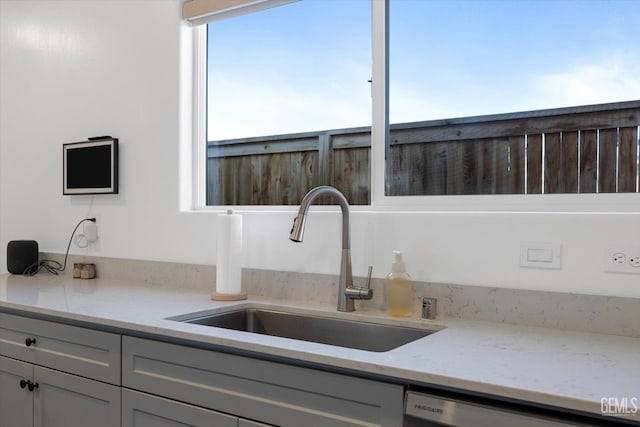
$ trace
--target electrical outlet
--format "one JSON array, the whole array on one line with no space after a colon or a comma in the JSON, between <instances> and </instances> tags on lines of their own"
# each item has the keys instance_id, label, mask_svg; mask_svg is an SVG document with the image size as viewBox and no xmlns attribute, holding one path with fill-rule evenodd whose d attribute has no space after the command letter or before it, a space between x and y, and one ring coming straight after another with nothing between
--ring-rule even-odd
<instances>
[{"instance_id":1,"label":"electrical outlet","mask_svg":"<svg viewBox=\"0 0 640 427\"><path fill-rule=\"evenodd\" d=\"M603 261L604 265L604 271L614 273L640 274L640 247L627 247L617 246L609 248L604 251Z\"/></svg>"},{"instance_id":2,"label":"electrical outlet","mask_svg":"<svg viewBox=\"0 0 640 427\"><path fill-rule=\"evenodd\" d=\"M88 221L84 224L84 233L86 240L88 243L92 243L96 241L98 239L98 235L97 226L96 222Z\"/></svg>"},{"instance_id":3,"label":"electrical outlet","mask_svg":"<svg viewBox=\"0 0 640 427\"><path fill-rule=\"evenodd\" d=\"M626 263L626 255L623 253L618 252L613 254L612 263L615 265L625 265Z\"/></svg>"},{"instance_id":4,"label":"electrical outlet","mask_svg":"<svg viewBox=\"0 0 640 427\"><path fill-rule=\"evenodd\" d=\"M96 243L98 239L97 221L82 220L82 226L75 235L74 242L77 247L82 248L86 248L92 244Z\"/></svg>"}]
</instances>

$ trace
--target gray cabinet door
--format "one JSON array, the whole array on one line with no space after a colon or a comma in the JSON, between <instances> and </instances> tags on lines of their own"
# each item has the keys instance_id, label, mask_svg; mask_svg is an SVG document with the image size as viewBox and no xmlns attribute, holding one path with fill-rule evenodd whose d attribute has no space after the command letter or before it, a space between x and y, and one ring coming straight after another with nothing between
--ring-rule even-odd
<instances>
[{"instance_id":1,"label":"gray cabinet door","mask_svg":"<svg viewBox=\"0 0 640 427\"><path fill-rule=\"evenodd\" d=\"M33 366L28 364L4 357L0 356L0 426L15 427L33 427L33 393L26 388L21 388L19 383L23 380L30 380L33 376Z\"/></svg>"},{"instance_id":2,"label":"gray cabinet door","mask_svg":"<svg viewBox=\"0 0 640 427\"><path fill-rule=\"evenodd\" d=\"M122 427L238 427L238 418L197 407L135 391L123 389L122 396Z\"/></svg>"},{"instance_id":3,"label":"gray cabinet door","mask_svg":"<svg viewBox=\"0 0 640 427\"><path fill-rule=\"evenodd\" d=\"M120 427L121 395L120 387L110 385L41 367L34 366L34 382L39 385L33 392L34 404L34 427Z\"/></svg>"}]
</instances>

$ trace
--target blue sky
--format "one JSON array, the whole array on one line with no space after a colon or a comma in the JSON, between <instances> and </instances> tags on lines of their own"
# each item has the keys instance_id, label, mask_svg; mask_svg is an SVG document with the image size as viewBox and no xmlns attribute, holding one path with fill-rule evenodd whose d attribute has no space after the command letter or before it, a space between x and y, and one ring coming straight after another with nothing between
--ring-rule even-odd
<instances>
[{"instance_id":1,"label":"blue sky","mask_svg":"<svg viewBox=\"0 0 640 427\"><path fill-rule=\"evenodd\" d=\"M518 0L393 0L391 4L390 33L390 114L392 123L640 99L640 51L636 27L640 19L640 1L636 0ZM371 15L369 0L304 0L292 4L211 24L209 31L209 140L370 125L370 119Z\"/></svg>"}]
</instances>

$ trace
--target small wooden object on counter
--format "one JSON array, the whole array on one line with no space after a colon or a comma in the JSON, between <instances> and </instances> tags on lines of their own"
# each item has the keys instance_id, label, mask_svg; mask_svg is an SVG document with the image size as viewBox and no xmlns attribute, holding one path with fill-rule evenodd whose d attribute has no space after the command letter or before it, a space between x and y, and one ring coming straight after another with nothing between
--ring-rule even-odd
<instances>
[{"instance_id":1,"label":"small wooden object on counter","mask_svg":"<svg viewBox=\"0 0 640 427\"><path fill-rule=\"evenodd\" d=\"M94 279L96 276L96 268L95 264L84 264L81 271L81 279Z\"/></svg>"},{"instance_id":2,"label":"small wooden object on counter","mask_svg":"<svg viewBox=\"0 0 640 427\"><path fill-rule=\"evenodd\" d=\"M74 263L73 270L73 278L81 278L81 273L82 267L85 265L82 263Z\"/></svg>"}]
</instances>

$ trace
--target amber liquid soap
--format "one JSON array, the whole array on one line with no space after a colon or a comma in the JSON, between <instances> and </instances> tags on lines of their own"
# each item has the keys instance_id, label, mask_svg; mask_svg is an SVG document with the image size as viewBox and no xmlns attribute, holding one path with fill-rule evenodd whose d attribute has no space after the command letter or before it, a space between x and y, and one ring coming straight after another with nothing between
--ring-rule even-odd
<instances>
[{"instance_id":1,"label":"amber liquid soap","mask_svg":"<svg viewBox=\"0 0 640 427\"><path fill-rule=\"evenodd\" d=\"M413 310L413 295L410 277L406 272L406 267L402 257L403 253L400 251L394 251L394 261L392 265L392 271L387 275L386 282L387 315L395 317L408 317L412 316Z\"/></svg>"}]
</instances>

